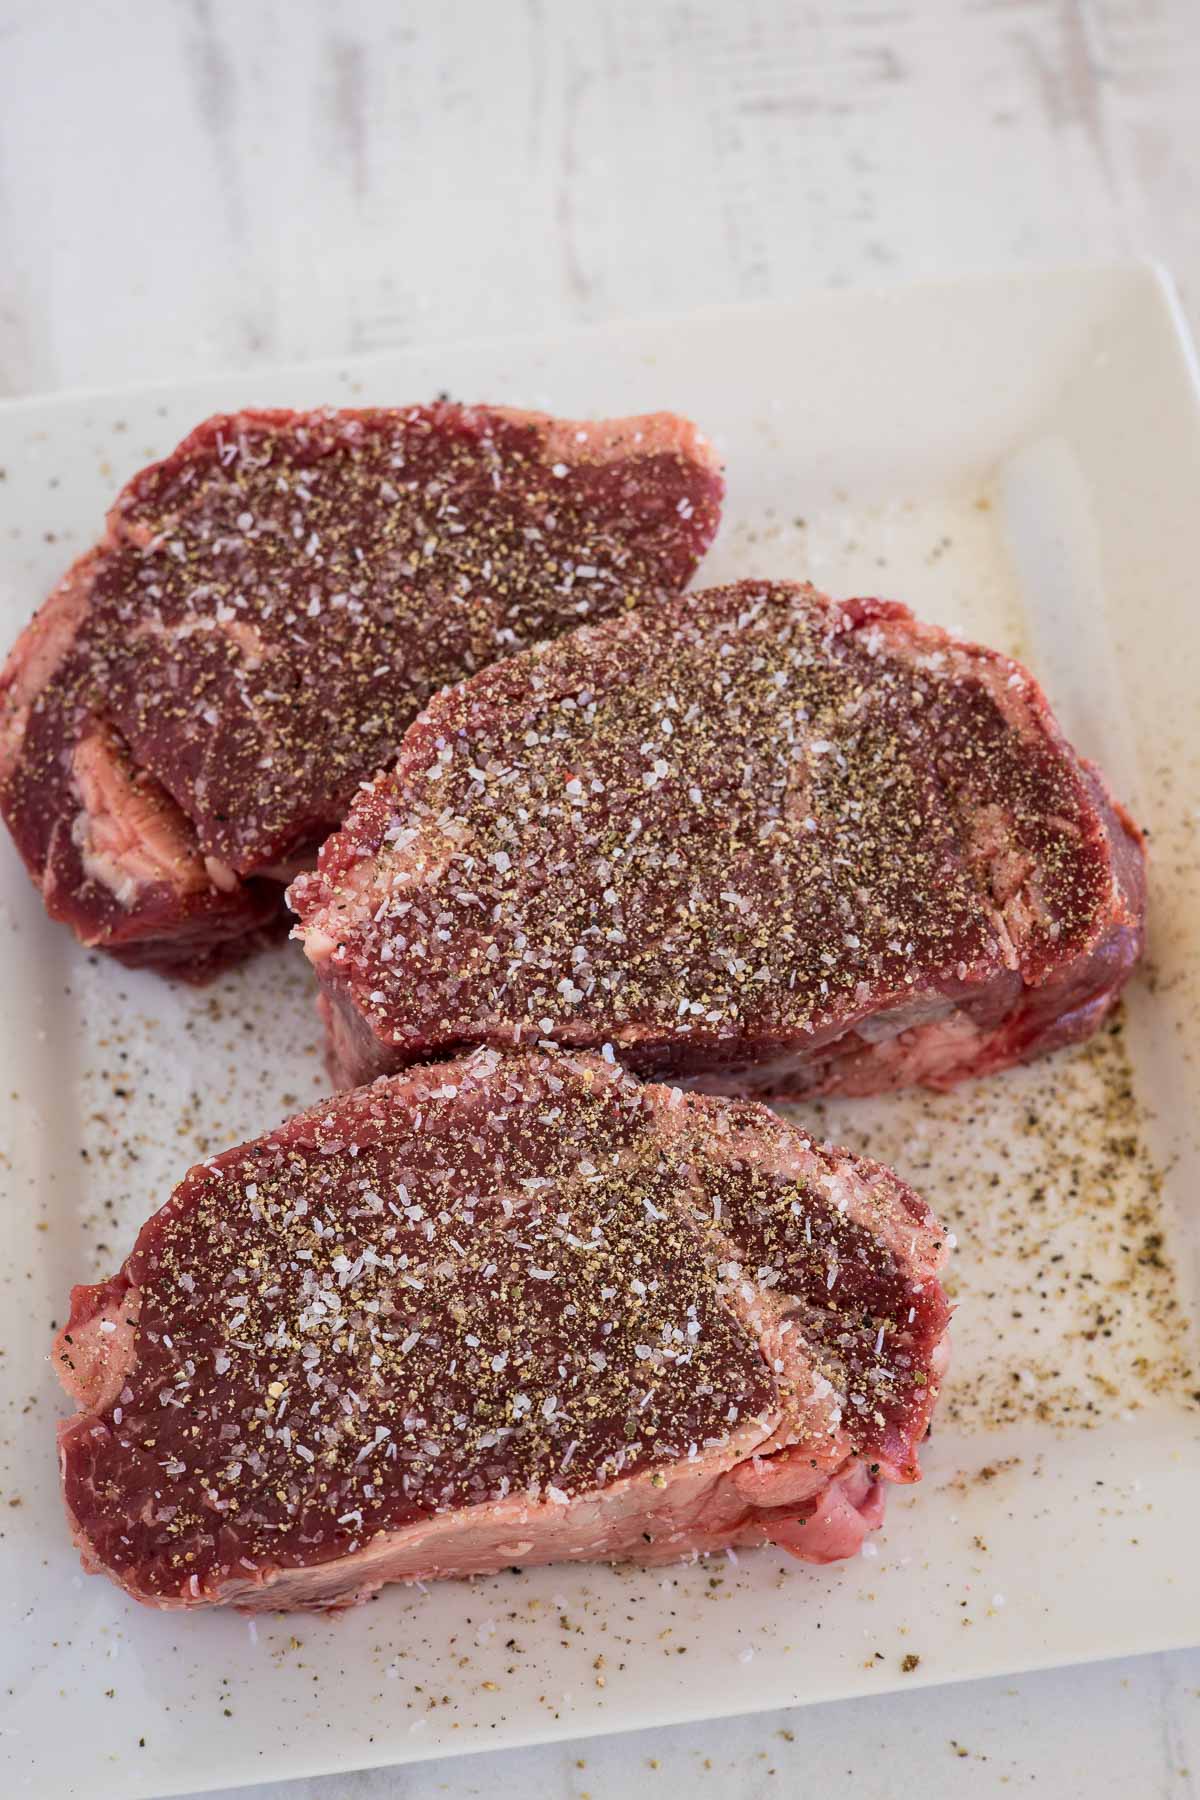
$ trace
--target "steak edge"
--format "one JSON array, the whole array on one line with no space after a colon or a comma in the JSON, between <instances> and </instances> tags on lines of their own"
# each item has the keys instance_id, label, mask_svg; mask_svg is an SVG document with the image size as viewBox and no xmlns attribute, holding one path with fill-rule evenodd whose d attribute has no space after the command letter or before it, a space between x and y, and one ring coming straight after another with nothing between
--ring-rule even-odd
<instances>
[{"instance_id":1,"label":"steak edge","mask_svg":"<svg viewBox=\"0 0 1200 1800\"><path fill-rule=\"evenodd\" d=\"M611 1047L633 1072L718 1092L794 1097L821 1092L864 1094L914 1082L940 1087L1024 1060L1095 1030L1142 950L1145 881L1141 836L1097 772L1067 744L1033 675L1008 658L918 622L902 605L868 598L836 603L804 585L747 581L574 632L437 695L407 734L397 767L359 794L344 826L289 892L300 937L321 981L333 1076L344 1085L476 1042L502 1047L548 1039L573 1048Z\"/></svg>"},{"instance_id":2,"label":"steak edge","mask_svg":"<svg viewBox=\"0 0 1200 1800\"><path fill-rule=\"evenodd\" d=\"M925 1204L888 1169L817 1142L761 1107L644 1085L592 1055L480 1051L323 1102L259 1140L197 1165L140 1234L131 1256L112 1280L73 1290L70 1320L55 1342L55 1368L81 1410L59 1427L66 1510L85 1563L153 1606L338 1607L369 1597L385 1582L470 1574L560 1560L666 1561L730 1546L773 1544L814 1563L852 1555L882 1519L884 1481L913 1482L946 1356L949 1306L937 1279L947 1241Z\"/></svg>"}]
</instances>

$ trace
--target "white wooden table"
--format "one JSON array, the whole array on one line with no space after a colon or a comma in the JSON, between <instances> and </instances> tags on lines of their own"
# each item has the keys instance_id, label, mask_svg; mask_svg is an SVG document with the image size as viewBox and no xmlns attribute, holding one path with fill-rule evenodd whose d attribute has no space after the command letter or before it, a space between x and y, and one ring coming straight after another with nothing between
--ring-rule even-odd
<instances>
[{"instance_id":1,"label":"white wooden table","mask_svg":"<svg viewBox=\"0 0 1200 1800\"><path fill-rule=\"evenodd\" d=\"M919 275L1150 254L1174 270L1194 326L1200 325L1200 3L1196 0L472 0L341 0L0 0L0 396L225 369L404 343L516 331ZM860 1800L1037 1793L1060 1800L1176 1800L1200 1795L1200 1653L1188 1653L410 1769L254 1790L289 1800L390 1796L674 1796L687 1786L715 1800L853 1786Z\"/></svg>"}]
</instances>

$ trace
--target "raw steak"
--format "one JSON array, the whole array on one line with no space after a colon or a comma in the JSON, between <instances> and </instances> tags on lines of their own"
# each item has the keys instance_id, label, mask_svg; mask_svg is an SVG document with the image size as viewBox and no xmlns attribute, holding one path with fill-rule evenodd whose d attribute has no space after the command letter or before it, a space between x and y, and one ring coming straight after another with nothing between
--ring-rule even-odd
<instances>
[{"instance_id":1,"label":"raw steak","mask_svg":"<svg viewBox=\"0 0 1200 1800\"><path fill-rule=\"evenodd\" d=\"M944 1360L949 1307L937 1279L946 1239L924 1204L886 1168L818 1143L760 1108L640 1084L601 1057L484 1050L324 1102L261 1139L196 1166L142 1232L121 1273L99 1286L76 1288L55 1363L82 1410L59 1428L65 1502L84 1561L153 1606L332 1607L364 1599L388 1581L459 1575L558 1560L666 1561L727 1546L773 1543L816 1563L851 1555L882 1518L882 1481L914 1482Z\"/></svg>"},{"instance_id":2,"label":"raw steak","mask_svg":"<svg viewBox=\"0 0 1200 1800\"><path fill-rule=\"evenodd\" d=\"M741 582L578 632L488 671L436 698L407 734L397 768L358 796L345 825L291 890L300 936L323 984L334 1074L345 1085L474 1042L504 1047L531 1040L614 1050L631 1070L729 1094L867 1093L916 1081L940 1088L1088 1035L1105 1015L1141 950L1145 882L1140 836L1094 769L1067 745L1034 678L1011 660L916 622L904 606L871 599L835 603L805 586Z\"/></svg>"},{"instance_id":3,"label":"raw steak","mask_svg":"<svg viewBox=\"0 0 1200 1800\"><path fill-rule=\"evenodd\" d=\"M201 979L255 945L280 913L280 886L340 821L357 784L393 760L407 724L435 688L584 619L674 595L690 578L717 525L722 484L711 450L689 422L668 414L594 424L444 403L429 407L304 413L255 411L211 419L120 493L100 547L78 562L18 642L0 679L0 808L52 915L122 959Z\"/></svg>"}]
</instances>

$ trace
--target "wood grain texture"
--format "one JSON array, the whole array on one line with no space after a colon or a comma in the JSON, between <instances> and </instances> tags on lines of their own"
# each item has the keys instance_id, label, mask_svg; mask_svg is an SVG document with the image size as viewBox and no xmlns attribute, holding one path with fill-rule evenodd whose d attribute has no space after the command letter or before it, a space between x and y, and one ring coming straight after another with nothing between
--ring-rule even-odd
<instances>
[{"instance_id":1,"label":"wood grain texture","mask_svg":"<svg viewBox=\"0 0 1200 1800\"><path fill-rule=\"evenodd\" d=\"M11 393L510 331L792 293L813 286L1149 252L1175 267L1188 297L1200 291L1197 143L1200 13L1192 0L929 0L916 4L775 0L501 1L434 8L351 0L334 10L316 0L132 0L83 6L12 0L0 29L0 391Z\"/></svg>"}]
</instances>

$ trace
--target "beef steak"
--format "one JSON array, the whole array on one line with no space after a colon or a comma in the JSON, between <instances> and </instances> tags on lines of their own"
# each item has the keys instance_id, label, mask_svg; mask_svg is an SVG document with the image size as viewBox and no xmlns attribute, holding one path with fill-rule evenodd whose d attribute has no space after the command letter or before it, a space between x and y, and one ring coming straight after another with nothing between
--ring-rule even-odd
<instances>
[{"instance_id":1,"label":"beef steak","mask_svg":"<svg viewBox=\"0 0 1200 1800\"><path fill-rule=\"evenodd\" d=\"M75 1292L54 1358L81 1410L59 1428L65 1503L85 1562L152 1606L331 1607L366 1598L386 1582L494 1571L513 1564L625 1558L654 1563L727 1546L773 1543L816 1563L851 1555L882 1518L882 1481L913 1482L944 1362L948 1304L937 1279L946 1239L926 1207L890 1170L818 1143L760 1107L639 1084L611 1062L586 1054L480 1051L323 1102L259 1140L196 1166L144 1229L118 1276Z\"/></svg>"},{"instance_id":2,"label":"beef steak","mask_svg":"<svg viewBox=\"0 0 1200 1800\"><path fill-rule=\"evenodd\" d=\"M579 631L500 665L435 698L407 734L396 769L359 794L344 826L290 891L302 941L322 983L334 1074L345 1085L463 1045L553 1040L576 1049L610 1045L632 1071L726 1093L865 1093L912 1082L944 1087L1085 1036L1101 1021L1141 950L1145 886L1140 835L1093 768L1066 743L1033 676L1009 659L917 622L902 605L869 599L835 603L806 586L742 582Z\"/></svg>"},{"instance_id":3,"label":"beef steak","mask_svg":"<svg viewBox=\"0 0 1200 1800\"><path fill-rule=\"evenodd\" d=\"M123 959L199 979L250 949L280 912L280 886L340 821L357 784L393 760L406 726L433 690L529 643L594 617L675 594L689 579L716 529L723 485L710 448L689 422L667 414L588 425L502 409L439 404L427 407L317 412L252 411L210 419L121 492L99 548L78 562L19 640L0 679L0 808L52 915Z\"/></svg>"}]
</instances>

